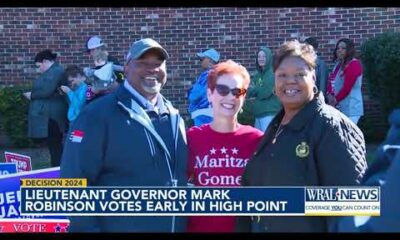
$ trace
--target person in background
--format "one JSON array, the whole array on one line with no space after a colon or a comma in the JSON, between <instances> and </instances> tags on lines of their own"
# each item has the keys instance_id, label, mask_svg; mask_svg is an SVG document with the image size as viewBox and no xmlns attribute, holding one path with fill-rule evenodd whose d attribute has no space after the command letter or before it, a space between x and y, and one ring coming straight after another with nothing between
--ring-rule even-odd
<instances>
[{"instance_id":1,"label":"person in background","mask_svg":"<svg viewBox=\"0 0 400 240\"><path fill-rule=\"evenodd\" d=\"M87 52L92 58L94 63L94 67L85 67L84 72L87 78L93 77L94 71L100 68L107 63L112 63L112 68L115 78L115 83L122 83L124 79L124 67L119 63L118 59L108 54L105 43L101 37L95 35L89 38L86 42L85 47ZM87 95L88 99L86 100L90 101L95 98L99 90L96 90L89 86ZM99 61L99 56L106 54L106 59Z\"/></svg>"},{"instance_id":2,"label":"person in background","mask_svg":"<svg viewBox=\"0 0 400 240\"><path fill-rule=\"evenodd\" d=\"M263 132L250 126L242 125L238 123L237 116L239 111L242 107L250 80L250 76L245 68L231 60L217 64L211 69L208 75L208 85L207 94L208 100L213 104L213 121L209 124L205 124L199 127L195 126L189 129L187 133L189 153L188 172L190 178L189 182L193 183L196 186L219 187L224 186L231 187L240 185L241 177L246 164L254 152L261 139ZM188 218L188 232L234 232L235 228L235 217L231 216L194 216ZM211 163L216 159L225 159L227 160L217 165Z\"/></svg>"},{"instance_id":3,"label":"person in background","mask_svg":"<svg viewBox=\"0 0 400 240\"><path fill-rule=\"evenodd\" d=\"M103 39L98 36L93 36L88 39L86 43L86 47L87 53L91 54L92 59L98 51L106 51L106 45L103 40ZM117 58L113 57L109 54L106 61L108 62L112 62L113 64L113 68L117 77L116 81L119 83L122 83L124 79L123 71L124 71L123 67L119 62Z\"/></svg>"},{"instance_id":4,"label":"person in background","mask_svg":"<svg viewBox=\"0 0 400 240\"><path fill-rule=\"evenodd\" d=\"M326 96L328 80L328 77L329 73L328 68L325 62L321 57L319 54L318 50L318 46L319 44L316 38L314 37L309 37L304 40L304 42L312 46L317 55L316 66L316 70L315 68L316 74L316 85L320 92L322 92L324 96Z\"/></svg>"},{"instance_id":5,"label":"person in background","mask_svg":"<svg viewBox=\"0 0 400 240\"><path fill-rule=\"evenodd\" d=\"M346 38L344 38L339 40L336 44L333 56L333 61L336 63L329 77L328 91L329 95L328 100L329 104L336 107L356 124L357 124L360 118L364 113L362 90L362 85L363 69L360 61L355 58L355 47L353 41Z\"/></svg>"},{"instance_id":6,"label":"person in background","mask_svg":"<svg viewBox=\"0 0 400 240\"><path fill-rule=\"evenodd\" d=\"M214 49L212 48L197 54L200 60L201 64L202 72L195 82L193 86L188 90L189 112L195 126L200 126L203 124L211 122L213 117L212 114L212 107L208 101L207 96L207 80L208 74L213 65L219 62L220 54Z\"/></svg>"},{"instance_id":7,"label":"person in background","mask_svg":"<svg viewBox=\"0 0 400 240\"><path fill-rule=\"evenodd\" d=\"M378 217L363 216L347 217L340 219L332 231L337 232L400 232L400 209L398 205L400 201L400 189L399 185L400 181L400 109L395 109L389 116L390 127L385 139L377 149L375 155L375 159L371 164L364 177L362 183L363 186L381 186L380 205L380 216Z\"/></svg>"},{"instance_id":8,"label":"person in background","mask_svg":"<svg viewBox=\"0 0 400 240\"><path fill-rule=\"evenodd\" d=\"M257 72L252 78L247 97L248 97L248 105L253 109L253 113L255 117L255 127L260 130L264 132L275 115L281 108L281 104L274 93L274 77L272 65L273 62L272 53L270 49L266 47L261 47L257 55L256 62L256 66ZM255 98L253 104L252 102L252 98Z\"/></svg>"},{"instance_id":9,"label":"person in background","mask_svg":"<svg viewBox=\"0 0 400 240\"><path fill-rule=\"evenodd\" d=\"M273 119L255 153L246 166L242 179L242 186L350 186L359 184L367 168L365 143L363 134L359 128L339 111L325 103L322 93L318 92L315 83L316 54L311 46L301 43L296 40L286 42L279 47L274 58L275 86L276 94L282 104L283 108ZM309 217L297 216L293 217L279 216L258 216L254 217L239 217L237 231L266 232L327 232L334 221L333 217Z\"/></svg>"},{"instance_id":10,"label":"person in background","mask_svg":"<svg viewBox=\"0 0 400 240\"><path fill-rule=\"evenodd\" d=\"M68 118L69 121L72 122L77 118L82 108L86 102L86 97L87 85L85 82L86 78L81 68L75 65L71 65L66 68L65 72L69 82L69 86L61 85L61 89L67 96L69 101Z\"/></svg>"},{"instance_id":11,"label":"person in background","mask_svg":"<svg viewBox=\"0 0 400 240\"><path fill-rule=\"evenodd\" d=\"M169 53L154 39L146 38L137 41L132 44L126 56L125 72L126 80L114 91L85 106L72 126L63 154L60 174L62 178L86 178L89 186L119 186L168 187L187 186L187 149L184 122L179 113L172 105L160 92L167 80L166 62ZM170 216L77 216L70 218L70 232L181 232L186 230L186 222L184 217Z\"/></svg>"},{"instance_id":12,"label":"person in background","mask_svg":"<svg viewBox=\"0 0 400 240\"><path fill-rule=\"evenodd\" d=\"M22 94L30 101L28 117L28 137L33 138L35 142L39 142L46 141L49 150L51 167L60 166L60 161L63 148L63 134L68 128L67 112L68 108L68 104L64 96L59 91L59 87L67 83L65 76L64 68L56 61L57 55L50 50L43 50L36 54L34 61L36 66L41 74L37 79L33 81L32 90Z\"/></svg>"},{"instance_id":13,"label":"person in background","mask_svg":"<svg viewBox=\"0 0 400 240\"><path fill-rule=\"evenodd\" d=\"M88 86L86 95L88 103L99 97L103 96L115 90L119 85L116 80L116 76L113 69L113 63L107 61L108 57L108 52L103 50L96 50L92 56L94 61L95 67L93 68L84 68L84 73L87 78Z\"/></svg>"}]
</instances>

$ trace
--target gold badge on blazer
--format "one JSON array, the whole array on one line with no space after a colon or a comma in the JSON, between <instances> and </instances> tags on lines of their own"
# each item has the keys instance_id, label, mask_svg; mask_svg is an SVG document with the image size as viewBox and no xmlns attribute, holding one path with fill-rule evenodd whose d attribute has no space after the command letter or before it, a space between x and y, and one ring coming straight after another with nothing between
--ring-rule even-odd
<instances>
[{"instance_id":1,"label":"gold badge on blazer","mask_svg":"<svg viewBox=\"0 0 400 240\"><path fill-rule=\"evenodd\" d=\"M305 142L301 142L298 146L297 144L296 151L296 155L299 157L303 158L308 156L309 154L309 147L307 143Z\"/></svg>"}]
</instances>

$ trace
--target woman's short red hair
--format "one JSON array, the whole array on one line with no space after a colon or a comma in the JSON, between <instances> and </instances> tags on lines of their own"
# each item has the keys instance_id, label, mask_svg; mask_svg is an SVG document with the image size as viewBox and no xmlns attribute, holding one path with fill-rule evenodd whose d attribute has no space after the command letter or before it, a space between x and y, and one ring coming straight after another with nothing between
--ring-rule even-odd
<instances>
[{"instance_id":1,"label":"woman's short red hair","mask_svg":"<svg viewBox=\"0 0 400 240\"><path fill-rule=\"evenodd\" d=\"M217 81L217 79L221 76L225 74L237 74L243 77L243 86L246 90L247 89L250 83L250 76L246 68L243 66L237 63L232 60L226 60L228 61L221 62L213 66L208 75L208 88L212 91L214 91Z\"/></svg>"}]
</instances>

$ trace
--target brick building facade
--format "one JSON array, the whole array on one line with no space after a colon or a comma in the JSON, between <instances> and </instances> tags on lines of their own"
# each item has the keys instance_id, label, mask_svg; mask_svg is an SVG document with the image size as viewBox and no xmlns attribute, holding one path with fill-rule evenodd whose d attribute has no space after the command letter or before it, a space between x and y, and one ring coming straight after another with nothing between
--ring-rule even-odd
<instances>
[{"instance_id":1,"label":"brick building facade","mask_svg":"<svg viewBox=\"0 0 400 240\"><path fill-rule=\"evenodd\" d=\"M220 51L222 59L233 59L246 66L251 73L255 68L255 56L258 48L264 44L274 50L285 40L296 38L300 39L309 36L317 36L320 42L320 51L323 58L332 68L331 58L333 49L337 40L343 37L348 37L354 40L358 49L363 41L386 31L400 31L400 8L239 8L221 7L219 8L0 8L0 85L15 85L29 82L36 77L33 58L38 51L48 48L60 53L59 60L63 65L77 64L83 67L92 63L84 47L86 40L92 35L100 35L104 40L111 55L123 62L124 55L132 42L140 38L149 37L156 39L167 49L171 57L167 64L168 82L163 91L187 118L186 92L200 71L195 53L213 47ZM379 103L371 100L364 90L366 116L378 124L386 121L380 117Z\"/></svg>"}]
</instances>

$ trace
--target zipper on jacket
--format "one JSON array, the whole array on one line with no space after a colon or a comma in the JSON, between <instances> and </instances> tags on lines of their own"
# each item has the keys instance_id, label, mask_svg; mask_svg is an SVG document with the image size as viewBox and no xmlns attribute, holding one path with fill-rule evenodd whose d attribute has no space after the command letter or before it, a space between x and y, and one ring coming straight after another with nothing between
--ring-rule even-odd
<instances>
[{"instance_id":1,"label":"zipper on jacket","mask_svg":"<svg viewBox=\"0 0 400 240\"><path fill-rule=\"evenodd\" d=\"M174 233L175 231L175 227L176 217L175 215L173 216L172 217L171 232ZM172 187L177 187L178 180L176 179L172 179Z\"/></svg>"},{"instance_id":2,"label":"zipper on jacket","mask_svg":"<svg viewBox=\"0 0 400 240\"><path fill-rule=\"evenodd\" d=\"M154 144L146 129L144 129L144 133L145 132L148 143L152 157L156 156L155 155L155 149Z\"/></svg>"},{"instance_id":3,"label":"zipper on jacket","mask_svg":"<svg viewBox=\"0 0 400 240\"><path fill-rule=\"evenodd\" d=\"M173 178L171 183L173 188L178 186L178 179L176 179L176 175L178 166L178 160L177 156L178 148L177 150L178 144L178 139L180 128L180 123L179 125L180 120L179 116L176 116L176 118L175 123L172 123L172 125L175 125L174 140L175 140L174 151L174 156L175 158L173 164L173 171L174 169L173 176L175 178ZM172 216L172 227L171 232L175 233L175 230L176 216ZM172 122L172 119L171 120Z\"/></svg>"},{"instance_id":4,"label":"zipper on jacket","mask_svg":"<svg viewBox=\"0 0 400 240\"><path fill-rule=\"evenodd\" d=\"M171 165L170 163L172 160L169 154L167 154L166 150L164 150L164 154L168 169L170 177L172 187L177 187L178 183L178 180L174 177L176 173L176 169L177 165L175 160L174 162L174 174L172 171ZM129 114L130 118L138 122L146 128L140 121L136 119L135 114L132 109L126 107L122 102L118 102L118 106L119 105ZM175 228L176 216L172 216L171 229L171 233L175 232ZM175 151L174 155L176 159L177 142L177 139L175 139ZM174 137L179 135L177 135L177 134L179 130L177 128L175 132L176 132ZM172 128L175 125L171 122ZM176 118L179 120L179 117ZM146 129L144 129L145 131L146 133ZM150 138L151 140L151 136L149 136ZM147 137L147 132L146 135Z\"/></svg>"}]
</instances>

